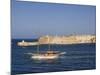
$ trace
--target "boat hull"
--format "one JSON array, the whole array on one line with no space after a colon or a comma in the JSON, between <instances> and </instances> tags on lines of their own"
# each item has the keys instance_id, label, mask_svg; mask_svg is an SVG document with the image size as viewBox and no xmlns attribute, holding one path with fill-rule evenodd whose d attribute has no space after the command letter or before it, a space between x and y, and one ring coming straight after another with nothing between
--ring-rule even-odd
<instances>
[{"instance_id":1,"label":"boat hull","mask_svg":"<svg viewBox=\"0 0 100 75\"><path fill-rule=\"evenodd\" d=\"M34 55L30 58L37 60L51 60L59 58L59 54L51 55L46 55L48 56L41 54L39 55Z\"/></svg>"}]
</instances>

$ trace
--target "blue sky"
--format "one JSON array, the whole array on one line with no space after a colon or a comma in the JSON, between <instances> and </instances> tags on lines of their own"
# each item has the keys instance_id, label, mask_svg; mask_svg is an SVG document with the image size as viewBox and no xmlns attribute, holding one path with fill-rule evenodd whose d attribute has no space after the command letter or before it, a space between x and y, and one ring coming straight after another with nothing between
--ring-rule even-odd
<instances>
[{"instance_id":1,"label":"blue sky","mask_svg":"<svg viewBox=\"0 0 100 75\"><path fill-rule=\"evenodd\" d=\"M96 16L96 7L94 6L75 5L67 4L62 4L46 3L30 2L21 2L13 0L12 0L12 4L11 17L12 18L11 27L12 30L11 31L12 38L35 38L44 35L62 35L79 34L95 34L95 26L96 20L95 22Z\"/></svg>"}]
</instances>

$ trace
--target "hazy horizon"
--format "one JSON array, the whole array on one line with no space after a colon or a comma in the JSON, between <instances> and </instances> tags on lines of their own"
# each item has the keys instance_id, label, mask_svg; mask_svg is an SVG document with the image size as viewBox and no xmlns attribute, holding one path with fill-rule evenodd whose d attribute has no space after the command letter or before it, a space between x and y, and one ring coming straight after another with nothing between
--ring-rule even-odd
<instances>
[{"instance_id":1,"label":"hazy horizon","mask_svg":"<svg viewBox=\"0 0 100 75\"><path fill-rule=\"evenodd\" d=\"M13 0L12 1L12 7L11 16L12 20L11 24L11 38L26 38L24 39L31 38L36 38L45 35L59 35L57 36L66 35L72 35L70 34L77 35L90 35L94 34L95 36L96 32L95 28L96 26L96 7L94 6L84 5L80 5L64 4L57 4L49 3L33 2L21 2Z\"/></svg>"}]
</instances>

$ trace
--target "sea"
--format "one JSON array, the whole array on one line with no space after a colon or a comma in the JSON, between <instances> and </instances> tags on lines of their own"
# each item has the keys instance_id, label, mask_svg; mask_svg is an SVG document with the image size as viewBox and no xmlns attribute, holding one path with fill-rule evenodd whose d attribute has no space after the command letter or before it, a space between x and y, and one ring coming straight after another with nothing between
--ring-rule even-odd
<instances>
[{"instance_id":1,"label":"sea","mask_svg":"<svg viewBox=\"0 0 100 75\"><path fill-rule=\"evenodd\" d=\"M50 45L50 49L56 51L63 52L66 54L61 55L58 59L49 61L47 60L48 61L43 61L35 60L30 57L32 56L28 54L31 53L36 53L37 51L37 46L33 46L23 47L18 46L17 43L23 40L31 42L33 41L37 41L37 39L12 39L11 42L11 75L22 74L40 73L49 72L53 72L68 71L85 70L89 70L96 69L96 45L95 43L91 43L77 44L64 45L60 45L56 44ZM44 51L44 52L48 50L48 45L41 45L39 46L39 50L40 52Z\"/></svg>"}]
</instances>

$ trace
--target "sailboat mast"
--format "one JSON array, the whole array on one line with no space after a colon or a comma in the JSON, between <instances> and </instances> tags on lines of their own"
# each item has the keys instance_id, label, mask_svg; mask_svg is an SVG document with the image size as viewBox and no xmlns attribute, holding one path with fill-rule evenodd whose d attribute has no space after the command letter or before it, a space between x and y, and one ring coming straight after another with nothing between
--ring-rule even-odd
<instances>
[{"instance_id":1,"label":"sailboat mast","mask_svg":"<svg viewBox=\"0 0 100 75\"><path fill-rule=\"evenodd\" d=\"M50 50L50 40L48 36L48 50Z\"/></svg>"},{"instance_id":2,"label":"sailboat mast","mask_svg":"<svg viewBox=\"0 0 100 75\"><path fill-rule=\"evenodd\" d=\"M38 40L37 47L37 53L39 53L39 45L40 45Z\"/></svg>"}]
</instances>

